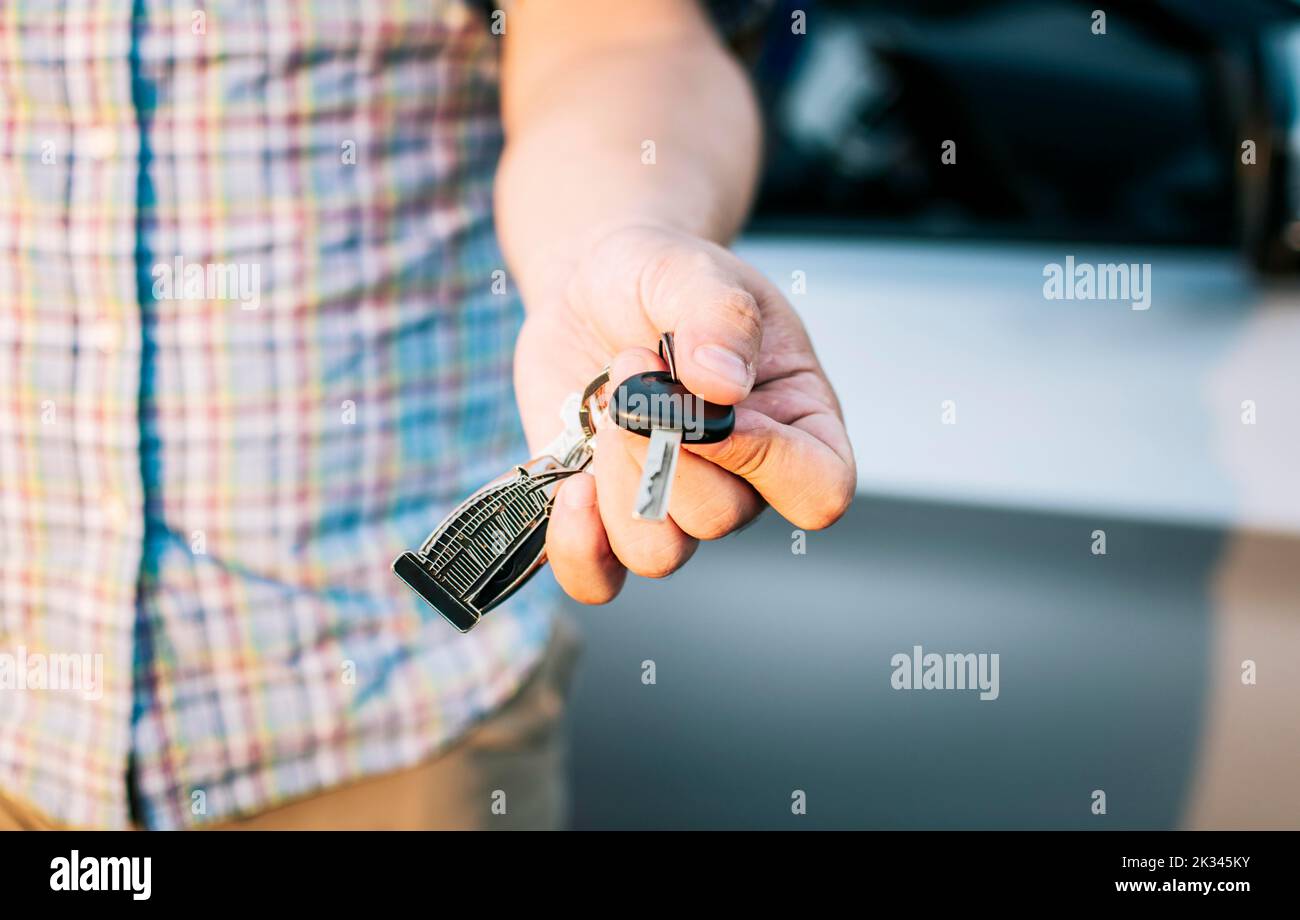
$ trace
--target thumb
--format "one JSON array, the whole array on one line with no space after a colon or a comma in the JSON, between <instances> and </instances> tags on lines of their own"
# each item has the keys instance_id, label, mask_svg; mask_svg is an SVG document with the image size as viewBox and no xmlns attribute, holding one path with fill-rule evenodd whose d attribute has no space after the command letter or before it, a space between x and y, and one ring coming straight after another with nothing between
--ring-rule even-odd
<instances>
[{"instance_id":1,"label":"thumb","mask_svg":"<svg viewBox=\"0 0 1300 920\"><path fill-rule=\"evenodd\" d=\"M678 379L692 392L711 402L730 405L744 400L753 385L762 337L761 311L754 296L742 286L712 273L683 274L667 282L673 289L655 291L656 300L662 297L677 322L661 327L674 333L674 355Z\"/></svg>"}]
</instances>

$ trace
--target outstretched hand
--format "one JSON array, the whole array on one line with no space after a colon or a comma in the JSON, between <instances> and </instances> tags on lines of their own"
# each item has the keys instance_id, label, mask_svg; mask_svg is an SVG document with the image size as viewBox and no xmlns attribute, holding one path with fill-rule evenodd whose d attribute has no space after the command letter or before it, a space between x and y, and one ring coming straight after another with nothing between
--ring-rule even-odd
<instances>
[{"instance_id":1,"label":"outstretched hand","mask_svg":"<svg viewBox=\"0 0 1300 920\"><path fill-rule=\"evenodd\" d=\"M599 430L593 465L562 484L548 531L547 554L557 580L570 596L584 603L603 603L617 594L628 570L650 578L668 575L689 560L699 540L720 538L752 520L767 503L800 529L820 529L840 518L853 498L856 476L854 459L836 396L819 364L801 320L779 290L753 268L718 245L660 226L634 225L609 231L592 244L544 303L531 303L515 357L516 388L529 444L537 450L557 433L557 408L607 363L611 365L611 386L641 371L666 369L653 347L664 330L674 332L677 375L687 389L711 402L736 405L736 427L731 437L714 445L683 444L666 520L656 523L633 518L632 510L648 441L608 423Z\"/></svg>"}]
</instances>

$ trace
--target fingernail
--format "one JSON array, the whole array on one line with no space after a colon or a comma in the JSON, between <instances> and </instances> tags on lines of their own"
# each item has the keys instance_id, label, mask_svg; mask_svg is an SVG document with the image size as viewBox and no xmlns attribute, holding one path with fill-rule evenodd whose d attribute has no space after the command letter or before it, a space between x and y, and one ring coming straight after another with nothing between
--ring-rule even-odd
<instances>
[{"instance_id":1,"label":"fingernail","mask_svg":"<svg viewBox=\"0 0 1300 920\"><path fill-rule=\"evenodd\" d=\"M595 489L590 485L571 480L561 489L561 497L567 507L580 509L590 507L595 504ZM588 478L590 474L584 473L578 473L572 478L576 481L579 477Z\"/></svg>"},{"instance_id":2,"label":"fingernail","mask_svg":"<svg viewBox=\"0 0 1300 920\"><path fill-rule=\"evenodd\" d=\"M720 346L706 344L695 348L692 355L698 363L739 387L748 388L753 380L753 369L739 354Z\"/></svg>"}]
</instances>

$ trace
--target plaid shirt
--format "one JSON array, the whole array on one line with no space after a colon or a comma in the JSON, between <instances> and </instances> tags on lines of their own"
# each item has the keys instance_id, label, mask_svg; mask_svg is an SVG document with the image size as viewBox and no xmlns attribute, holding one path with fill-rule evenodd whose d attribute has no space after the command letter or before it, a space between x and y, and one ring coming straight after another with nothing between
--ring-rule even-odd
<instances>
[{"instance_id":1,"label":"plaid shirt","mask_svg":"<svg viewBox=\"0 0 1300 920\"><path fill-rule=\"evenodd\" d=\"M73 826L177 828L211 822L428 758L517 689L545 645L553 592L533 584L468 635L456 634L389 572L392 558L414 544L466 493L527 455L510 387L513 344L522 316L494 237L490 188L499 153L498 47L483 6L463 0L205 0L2 0L0 25L0 789ZM729 24L739 21L735 0L717 4Z\"/></svg>"},{"instance_id":2,"label":"plaid shirt","mask_svg":"<svg viewBox=\"0 0 1300 920\"><path fill-rule=\"evenodd\" d=\"M501 144L496 40L480 10L465 3L329 0L208 0L203 14L168 0L3 0L0 16L0 654L29 672L51 656L101 656L102 687L51 689L0 682L0 789L71 825L128 826L129 776L146 827L174 828L217 820L426 758L515 690L546 642L550 592L533 586L467 636L457 635L390 573L391 558L420 541L457 499L526 455L511 388L511 364L521 305L493 282L502 265L491 221L491 183Z\"/></svg>"}]
</instances>

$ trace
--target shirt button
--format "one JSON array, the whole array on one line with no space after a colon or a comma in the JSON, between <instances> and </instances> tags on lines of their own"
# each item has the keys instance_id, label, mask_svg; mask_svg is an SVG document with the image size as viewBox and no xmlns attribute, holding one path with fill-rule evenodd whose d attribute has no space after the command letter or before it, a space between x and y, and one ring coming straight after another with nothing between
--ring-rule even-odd
<instances>
[{"instance_id":1,"label":"shirt button","mask_svg":"<svg viewBox=\"0 0 1300 920\"><path fill-rule=\"evenodd\" d=\"M117 144L116 136L113 130L107 127L96 127L87 132L85 140L85 149L89 156L96 160L103 160L109 158L116 152Z\"/></svg>"},{"instance_id":2,"label":"shirt button","mask_svg":"<svg viewBox=\"0 0 1300 920\"><path fill-rule=\"evenodd\" d=\"M90 331L91 339L95 347L106 354L115 351L121 344L121 331L118 325L110 320L102 319L93 323Z\"/></svg>"}]
</instances>

